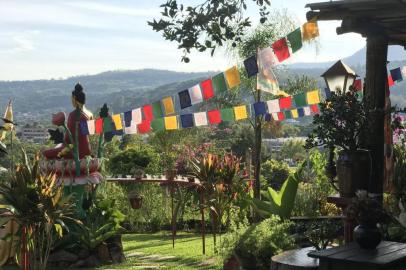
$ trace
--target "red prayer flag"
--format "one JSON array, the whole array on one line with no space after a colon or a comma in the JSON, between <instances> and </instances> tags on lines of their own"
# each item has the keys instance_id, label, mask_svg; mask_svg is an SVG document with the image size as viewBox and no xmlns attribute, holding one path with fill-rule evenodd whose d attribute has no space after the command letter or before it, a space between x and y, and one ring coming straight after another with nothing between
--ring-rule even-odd
<instances>
[{"instance_id":1,"label":"red prayer flag","mask_svg":"<svg viewBox=\"0 0 406 270\"><path fill-rule=\"evenodd\" d=\"M358 80L355 80L353 85L355 90L357 91L361 91L362 89L362 80L360 79L356 79Z\"/></svg>"},{"instance_id":2,"label":"red prayer flag","mask_svg":"<svg viewBox=\"0 0 406 270\"><path fill-rule=\"evenodd\" d=\"M394 85L394 82L391 75L388 75L388 86L390 87Z\"/></svg>"},{"instance_id":3,"label":"red prayer flag","mask_svg":"<svg viewBox=\"0 0 406 270\"><path fill-rule=\"evenodd\" d=\"M221 114L219 110L211 110L210 112L209 110L207 114L209 122L211 124L217 124L221 123Z\"/></svg>"},{"instance_id":4,"label":"red prayer flag","mask_svg":"<svg viewBox=\"0 0 406 270\"><path fill-rule=\"evenodd\" d=\"M214 92L211 78L206 80L200 83L201 88L204 100L207 100L213 97L214 97Z\"/></svg>"},{"instance_id":5,"label":"red prayer flag","mask_svg":"<svg viewBox=\"0 0 406 270\"><path fill-rule=\"evenodd\" d=\"M285 116L283 112L279 112L277 113L278 117L278 121L281 121L285 119Z\"/></svg>"},{"instance_id":6,"label":"red prayer flag","mask_svg":"<svg viewBox=\"0 0 406 270\"><path fill-rule=\"evenodd\" d=\"M311 112L315 114L318 114L319 112L319 108L317 104L314 104L310 106Z\"/></svg>"},{"instance_id":7,"label":"red prayer flag","mask_svg":"<svg viewBox=\"0 0 406 270\"><path fill-rule=\"evenodd\" d=\"M103 119L101 118L99 118L95 120L95 132L96 134L100 134L103 133Z\"/></svg>"},{"instance_id":8,"label":"red prayer flag","mask_svg":"<svg viewBox=\"0 0 406 270\"><path fill-rule=\"evenodd\" d=\"M281 62L285 60L290 57L289 49L287 43L286 39L285 37L277 41L272 44L272 47L276 56L277 56L279 62Z\"/></svg>"},{"instance_id":9,"label":"red prayer flag","mask_svg":"<svg viewBox=\"0 0 406 270\"><path fill-rule=\"evenodd\" d=\"M292 99L289 95L289 97L284 97L279 99L279 104L280 110L289 109L292 107Z\"/></svg>"},{"instance_id":10,"label":"red prayer flag","mask_svg":"<svg viewBox=\"0 0 406 270\"><path fill-rule=\"evenodd\" d=\"M151 130L151 121L147 120L143 120L140 124L137 125L138 131L140 134L144 134L150 132Z\"/></svg>"},{"instance_id":11,"label":"red prayer flag","mask_svg":"<svg viewBox=\"0 0 406 270\"><path fill-rule=\"evenodd\" d=\"M144 120L151 121L154 119L153 110L153 109L152 105L148 104L149 105L144 105L143 108L144 116Z\"/></svg>"}]
</instances>

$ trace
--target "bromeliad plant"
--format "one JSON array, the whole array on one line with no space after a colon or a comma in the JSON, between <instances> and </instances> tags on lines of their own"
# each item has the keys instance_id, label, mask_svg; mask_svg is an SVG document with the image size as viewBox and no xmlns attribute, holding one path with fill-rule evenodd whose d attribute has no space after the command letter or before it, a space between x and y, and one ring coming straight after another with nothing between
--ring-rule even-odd
<instances>
[{"instance_id":1,"label":"bromeliad plant","mask_svg":"<svg viewBox=\"0 0 406 270\"><path fill-rule=\"evenodd\" d=\"M2 217L0 220L0 225L6 224L11 219L15 219L19 225L19 230L18 235L22 235L26 230L26 241L20 241L19 247L28 251L31 255L31 269L36 270L45 270L51 249L56 240L69 230L65 223L68 221L80 222L73 218L74 212L74 206L72 203L72 195L68 196L63 196L63 187L57 183L56 174L43 175L39 169L39 155L36 156L32 165L23 149L23 162L16 165L16 169L8 180L0 183L0 194L3 200L4 208L14 214L12 216Z\"/></svg>"}]
</instances>

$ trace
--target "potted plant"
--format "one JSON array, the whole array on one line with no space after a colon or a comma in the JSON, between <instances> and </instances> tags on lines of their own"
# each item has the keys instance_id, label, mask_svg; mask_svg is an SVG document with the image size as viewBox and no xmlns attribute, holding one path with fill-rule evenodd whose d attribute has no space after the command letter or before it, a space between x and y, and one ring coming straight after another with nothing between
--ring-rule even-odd
<instances>
[{"instance_id":1,"label":"potted plant","mask_svg":"<svg viewBox=\"0 0 406 270\"><path fill-rule=\"evenodd\" d=\"M360 190L356 192L356 196L346 210L346 214L348 218L353 219L357 221L359 225L354 229L354 240L359 244L361 248L368 249L375 249L382 240L382 235L377 226L377 224L383 224L389 221L390 217L379 202L373 198L364 190Z\"/></svg>"},{"instance_id":2,"label":"potted plant","mask_svg":"<svg viewBox=\"0 0 406 270\"><path fill-rule=\"evenodd\" d=\"M135 179L137 180L141 180L143 178L144 174L144 170L141 169L141 168L137 168L133 170L133 174Z\"/></svg>"},{"instance_id":3,"label":"potted plant","mask_svg":"<svg viewBox=\"0 0 406 270\"><path fill-rule=\"evenodd\" d=\"M371 164L370 152L363 148L363 136L367 128L367 113L364 104L359 98L352 86L350 90L344 93L339 91L330 93L332 94L325 102L320 104L320 114L314 116L313 121L314 128L307 138L305 147L308 149L316 147L324 146L330 150L330 157L327 174L335 178L334 153L334 149L338 149L337 168L338 188L339 192L342 197L353 197L356 190L363 189L367 190L368 180L370 176Z\"/></svg>"},{"instance_id":4,"label":"potted plant","mask_svg":"<svg viewBox=\"0 0 406 270\"><path fill-rule=\"evenodd\" d=\"M134 191L130 191L127 196L130 202L131 207L134 209L140 209L142 206L142 197L137 193L139 192Z\"/></svg>"}]
</instances>

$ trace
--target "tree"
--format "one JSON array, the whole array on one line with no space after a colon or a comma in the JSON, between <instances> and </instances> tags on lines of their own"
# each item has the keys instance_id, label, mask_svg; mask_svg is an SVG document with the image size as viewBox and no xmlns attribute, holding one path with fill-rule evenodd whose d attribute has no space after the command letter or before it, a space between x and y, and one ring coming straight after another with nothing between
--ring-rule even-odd
<instances>
[{"instance_id":1,"label":"tree","mask_svg":"<svg viewBox=\"0 0 406 270\"><path fill-rule=\"evenodd\" d=\"M161 5L162 11L161 13L162 17L158 21L155 19L147 23L157 32L162 32L163 37L167 40L178 42L178 48L184 50L184 55L181 60L189 63L188 55L192 48L202 52L210 48L212 56L217 47L222 46L227 42L232 42L234 45L239 42L246 31L252 24L250 18L243 15L247 8L248 0L206 0L195 6L185 6L182 4L178 4L176 0L167 0L167 3ZM251 0L259 8L260 22L264 23L268 14L267 8L271 5L270 0Z\"/></svg>"}]
</instances>

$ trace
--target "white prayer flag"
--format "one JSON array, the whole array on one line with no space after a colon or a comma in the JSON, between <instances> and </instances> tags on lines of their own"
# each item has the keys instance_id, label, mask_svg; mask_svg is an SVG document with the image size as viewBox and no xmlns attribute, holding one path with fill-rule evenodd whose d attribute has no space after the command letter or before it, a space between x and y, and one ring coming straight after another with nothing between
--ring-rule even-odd
<instances>
[{"instance_id":1,"label":"white prayer flag","mask_svg":"<svg viewBox=\"0 0 406 270\"><path fill-rule=\"evenodd\" d=\"M188 89L191 101L191 104L194 105L202 102L203 100L202 92L199 84L196 85Z\"/></svg>"},{"instance_id":2,"label":"white prayer flag","mask_svg":"<svg viewBox=\"0 0 406 270\"><path fill-rule=\"evenodd\" d=\"M133 122L130 123L132 124L128 127L125 127L124 131L126 135L127 134L137 134L137 124Z\"/></svg>"},{"instance_id":3,"label":"white prayer flag","mask_svg":"<svg viewBox=\"0 0 406 270\"><path fill-rule=\"evenodd\" d=\"M208 124L206 112L196 112L198 113L194 113L194 116L195 126L206 126Z\"/></svg>"},{"instance_id":4,"label":"white prayer flag","mask_svg":"<svg viewBox=\"0 0 406 270\"><path fill-rule=\"evenodd\" d=\"M88 132L89 130L89 135L94 135L95 133L95 121L93 120L88 120L87 122Z\"/></svg>"},{"instance_id":5,"label":"white prayer flag","mask_svg":"<svg viewBox=\"0 0 406 270\"><path fill-rule=\"evenodd\" d=\"M311 115L311 111L309 106L303 108L304 110L304 115L307 116Z\"/></svg>"},{"instance_id":6,"label":"white prayer flag","mask_svg":"<svg viewBox=\"0 0 406 270\"><path fill-rule=\"evenodd\" d=\"M141 123L142 121L142 112L141 108L136 108L138 109L133 109L132 112L132 121L130 121L136 125Z\"/></svg>"},{"instance_id":7,"label":"white prayer flag","mask_svg":"<svg viewBox=\"0 0 406 270\"><path fill-rule=\"evenodd\" d=\"M272 112L274 113L271 113L273 120L278 121L279 120L278 115L276 112Z\"/></svg>"},{"instance_id":8,"label":"white prayer flag","mask_svg":"<svg viewBox=\"0 0 406 270\"><path fill-rule=\"evenodd\" d=\"M275 100L271 100L267 101L268 111L269 113L273 113L280 112L279 101L278 99L273 99Z\"/></svg>"}]
</instances>

